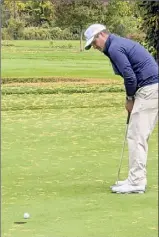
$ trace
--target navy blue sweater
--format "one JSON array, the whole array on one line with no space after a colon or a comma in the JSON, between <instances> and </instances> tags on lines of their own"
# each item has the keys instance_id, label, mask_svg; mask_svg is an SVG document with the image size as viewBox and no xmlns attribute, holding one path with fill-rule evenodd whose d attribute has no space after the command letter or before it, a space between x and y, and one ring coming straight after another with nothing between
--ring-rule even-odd
<instances>
[{"instance_id":1,"label":"navy blue sweater","mask_svg":"<svg viewBox=\"0 0 159 237\"><path fill-rule=\"evenodd\" d=\"M138 89L144 86L156 83L158 83L159 76L158 75L159 71L158 70L158 66L155 60L147 50L142 46L138 43L132 40L131 40L112 34L111 33L106 41L105 48L103 52L106 56L108 56L111 61L115 74L122 76L124 78L124 82L127 95L129 96L133 96Z\"/></svg>"}]
</instances>

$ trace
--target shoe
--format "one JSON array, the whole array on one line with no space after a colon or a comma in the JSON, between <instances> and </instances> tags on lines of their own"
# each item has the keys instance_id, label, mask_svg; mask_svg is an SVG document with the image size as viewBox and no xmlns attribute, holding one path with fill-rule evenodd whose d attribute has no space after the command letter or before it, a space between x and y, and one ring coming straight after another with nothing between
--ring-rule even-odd
<instances>
[{"instance_id":1,"label":"shoe","mask_svg":"<svg viewBox=\"0 0 159 237\"><path fill-rule=\"evenodd\" d=\"M127 183L128 183L128 179L127 179L120 181L116 181L114 185L110 186L111 189L114 187L123 185Z\"/></svg>"},{"instance_id":2,"label":"shoe","mask_svg":"<svg viewBox=\"0 0 159 237\"><path fill-rule=\"evenodd\" d=\"M128 193L126 194L133 193L144 193L145 191L145 185L132 185L128 183L118 186L116 186L112 187L112 192L115 193L121 193L123 194L126 193L124 194Z\"/></svg>"},{"instance_id":3,"label":"shoe","mask_svg":"<svg viewBox=\"0 0 159 237\"><path fill-rule=\"evenodd\" d=\"M113 187L121 186L125 184L128 184L129 183L128 179L126 179L122 181L116 181L114 185L110 186L111 190ZM147 186L147 181L144 182L146 182L145 187Z\"/></svg>"},{"instance_id":4,"label":"shoe","mask_svg":"<svg viewBox=\"0 0 159 237\"><path fill-rule=\"evenodd\" d=\"M128 179L126 179L121 181L117 181L116 180L115 185L120 186L125 184L128 183Z\"/></svg>"}]
</instances>

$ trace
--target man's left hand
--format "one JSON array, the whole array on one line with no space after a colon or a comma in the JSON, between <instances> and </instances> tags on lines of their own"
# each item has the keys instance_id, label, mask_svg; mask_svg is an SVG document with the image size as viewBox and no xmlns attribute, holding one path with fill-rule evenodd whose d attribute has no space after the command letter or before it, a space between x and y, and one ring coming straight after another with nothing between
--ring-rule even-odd
<instances>
[{"instance_id":1,"label":"man's left hand","mask_svg":"<svg viewBox=\"0 0 159 237\"><path fill-rule=\"evenodd\" d=\"M133 109L134 101L132 100L126 100L125 107L128 112L131 113L132 109Z\"/></svg>"}]
</instances>

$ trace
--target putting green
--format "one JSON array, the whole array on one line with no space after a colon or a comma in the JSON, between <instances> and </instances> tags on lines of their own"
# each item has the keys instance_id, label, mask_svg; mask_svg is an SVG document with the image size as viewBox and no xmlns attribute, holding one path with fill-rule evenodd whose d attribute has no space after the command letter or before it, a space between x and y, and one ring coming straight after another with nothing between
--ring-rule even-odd
<instances>
[{"instance_id":1,"label":"putting green","mask_svg":"<svg viewBox=\"0 0 159 237\"><path fill-rule=\"evenodd\" d=\"M3 95L2 100L2 220L2 237L9 237L77 237L132 237L136 236L153 237L158 237L157 228L158 224L157 217L157 163L158 157L157 126L150 139L149 144L148 171L148 185L147 192L142 195L117 195L110 192L109 187L116 179L118 165L122 147L124 134L126 115L123 105L125 93L90 93L88 94L24 95ZM120 177L125 178L127 174L127 148ZM23 219L23 215L26 211L30 214L31 218L27 220ZM22 225L14 222L27 222Z\"/></svg>"}]
</instances>

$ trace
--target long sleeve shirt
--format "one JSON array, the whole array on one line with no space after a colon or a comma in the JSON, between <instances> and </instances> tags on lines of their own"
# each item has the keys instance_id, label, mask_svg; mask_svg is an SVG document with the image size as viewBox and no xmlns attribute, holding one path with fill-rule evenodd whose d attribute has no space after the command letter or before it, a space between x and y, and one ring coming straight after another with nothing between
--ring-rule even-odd
<instances>
[{"instance_id":1,"label":"long sleeve shirt","mask_svg":"<svg viewBox=\"0 0 159 237\"><path fill-rule=\"evenodd\" d=\"M137 90L142 87L148 85L156 83L158 83L159 79L159 71L157 63L150 53L142 46L138 43L132 40L127 39L113 34L110 34L107 39L105 45L105 47L103 53L107 56L108 56L112 64L115 74L119 75L124 78L124 82L127 96L134 96Z\"/></svg>"}]
</instances>

